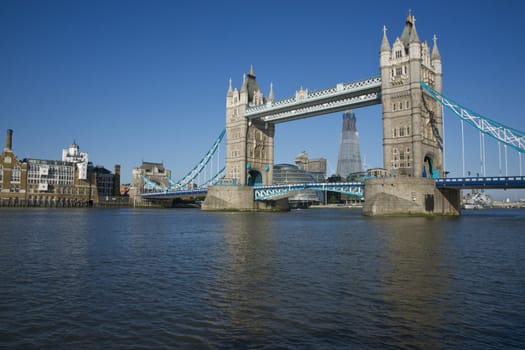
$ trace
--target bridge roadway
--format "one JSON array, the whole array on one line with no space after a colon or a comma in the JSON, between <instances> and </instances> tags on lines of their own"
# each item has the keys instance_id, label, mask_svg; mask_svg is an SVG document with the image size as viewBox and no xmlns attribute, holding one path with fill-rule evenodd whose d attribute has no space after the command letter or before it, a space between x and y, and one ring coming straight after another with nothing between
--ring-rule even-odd
<instances>
[{"instance_id":1,"label":"bridge roadway","mask_svg":"<svg viewBox=\"0 0 525 350\"><path fill-rule=\"evenodd\" d=\"M345 183L313 183L259 186L254 186L254 196L255 200L261 200L282 198L293 192L305 190L330 191L345 193L355 195L359 197L364 197L364 182L347 182ZM440 178L436 179L436 187L441 188L464 189L518 189L525 188L525 176L502 176L498 177L472 177ZM207 188L198 189L156 192L142 193L143 199L171 199L185 197L205 196L207 193Z\"/></svg>"}]
</instances>

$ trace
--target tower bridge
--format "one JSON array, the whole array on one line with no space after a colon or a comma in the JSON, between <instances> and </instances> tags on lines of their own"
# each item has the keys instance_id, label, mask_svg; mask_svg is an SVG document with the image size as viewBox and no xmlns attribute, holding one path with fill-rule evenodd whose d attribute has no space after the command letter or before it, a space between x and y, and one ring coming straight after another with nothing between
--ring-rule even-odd
<instances>
[{"instance_id":1,"label":"tower bridge","mask_svg":"<svg viewBox=\"0 0 525 350\"><path fill-rule=\"evenodd\" d=\"M484 184L458 179L451 181L445 180L444 168L443 106L449 108L462 119L487 134L523 153L525 137L523 133L478 116L442 96L442 60L434 34L432 47L420 39L416 29L414 16L408 14L402 32L391 44L384 26L379 56L380 74L347 83L338 83L327 89L311 91L301 88L291 97L276 101L271 84L268 96L264 96L258 85L253 68L244 76L240 89L234 88L230 79L226 97L226 148L224 177L218 184L208 187L205 201L201 207L205 210L278 210L287 208L286 192L301 190L305 185L282 187L273 185L274 149L275 126L279 123L378 104L382 104L383 136L383 155L384 167L390 173L390 177L368 180L364 183L338 187L337 191L349 191L359 196L366 192L364 214L369 215L409 214L440 215L458 215L460 207L460 189ZM523 187L525 183L524 177L517 177L510 182L506 179L485 181L493 188ZM195 178L197 172L192 172L190 178Z\"/></svg>"},{"instance_id":2,"label":"tower bridge","mask_svg":"<svg viewBox=\"0 0 525 350\"><path fill-rule=\"evenodd\" d=\"M414 16L408 14L402 33L390 46L385 26L380 49L380 75L347 83L339 83L327 89L310 92L302 88L292 97L275 101L272 85L268 96L264 96L258 85L253 68L245 75L240 89L234 88L230 80L226 98L226 165L225 182L240 184L236 187L214 186L210 187L202 209L209 210L238 209L256 210L275 209L287 205L276 200L269 203L254 202L252 185L272 185L273 177L275 125L279 123L350 109L355 109L375 104L383 104L383 140L384 168L391 169L393 174L418 180L422 191L432 192L432 196L447 198L438 202L447 204L438 209L444 214L459 213L459 197L448 190L444 193L435 190L434 182L422 180L423 174L428 174L432 177L441 177L443 165L442 112L439 102L423 92L422 81L440 93L442 88L442 63L435 36L432 49L426 42L420 40L416 29ZM410 202L411 211L424 211L424 202L412 203L413 196L406 197L406 179L397 184L397 177L390 180L390 185L396 185L396 191L383 192L384 182L367 185L367 203L371 203L369 213L373 215L387 213L381 207L380 202Z\"/></svg>"}]
</instances>

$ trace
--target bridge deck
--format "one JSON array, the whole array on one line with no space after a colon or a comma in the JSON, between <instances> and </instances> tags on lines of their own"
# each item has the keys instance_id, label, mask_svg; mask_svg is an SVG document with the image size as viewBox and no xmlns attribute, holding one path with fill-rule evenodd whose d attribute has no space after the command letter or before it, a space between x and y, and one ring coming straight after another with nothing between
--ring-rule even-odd
<instances>
[{"instance_id":1,"label":"bridge deck","mask_svg":"<svg viewBox=\"0 0 525 350\"><path fill-rule=\"evenodd\" d=\"M345 183L314 183L294 184L263 186L253 186L255 200L263 200L286 196L293 192L305 190L326 191L333 191L351 194L362 197L366 188L363 182L349 182ZM436 179L436 187L441 188L466 189L516 189L525 188L525 176L508 176L504 177L474 177L442 178ZM142 197L146 199L171 199L180 197L197 196L202 196L207 194L207 188L200 189L184 190L143 193Z\"/></svg>"},{"instance_id":2,"label":"bridge deck","mask_svg":"<svg viewBox=\"0 0 525 350\"><path fill-rule=\"evenodd\" d=\"M439 188L471 189L514 189L525 188L525 176L508 176L504 177L469 177L447 178L436 179L436 186Z\"/></svg>"}]
</instances>

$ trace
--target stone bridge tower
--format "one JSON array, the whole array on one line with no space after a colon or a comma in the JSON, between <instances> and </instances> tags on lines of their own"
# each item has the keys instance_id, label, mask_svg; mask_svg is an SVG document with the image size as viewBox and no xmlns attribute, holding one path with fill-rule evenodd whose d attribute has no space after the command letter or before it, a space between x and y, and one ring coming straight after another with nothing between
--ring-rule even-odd
<instances>
[{"instance_id":1,"label":"stone bridge tower","mask_svg":"<svg viewBox=\"0 0 525 350\"><path fill-rule=\"evenodd\" d=\"M436 188L434 178L443 176L443 133L442 110L438 102L424 93L420 83L422 81L441 93L442 89L442 61L437 47L435 35L432 51L426 42L420 41L416 29L414 17L409 13L401 36L390 47L385 27L380 51L381 95L383 110L383 140L384 166L393 177L370 179L365 182L366 201L363 210L363 215L460 215L460 195L458 190Z\"/></svg>"},{"instance_id":2,"label":"stone bridge tower","mask_svg":"<svg viewBox=\"0 0 525 350\"><path fill-rule=\"evenodd\" d=\"M264 97L257 83L252 67L249 72L244 78L240 91L232 88L231 79L226 99L226 170L225 181L231 182L242 185L267 185L272 184L274 155L274 136L275 128L274 124L248 120L245 116L245 112L248 107L264 104L274 100L272 86L268 98Z\"/></svg>"},{"instance_id":3,"label":"stone bridge tower","mask_svg":"<svg viewBox=\"0 0 525 350\"><path fill-rule=\"evenodd\" d=\"M231 79L226 98L226 173L222 185L210 186L205 200L201 208L205 210L239 210L243 211L260 210L288 210L288 198L266 201L254 201L253 185L271 185L273 181L274 143L275 124L252 120L246 117L246 112L248 108L274 101L273 91L271 85L268 98L264 97L256 81L256 76L251 67L249 73L244 76L242 86L240 90L232 88ZM227 186L233 184L237 186Z\"/></svg>"},{"instance_id":4,"label":"stone bridge tower","mask_svg":"<svg viewBox=\"0 0 525 350\"><path fill-rule=\"evenodd\" d=\"M416 29L415 18L409 13L401 36L395 39L391 48L388 40L385 26L380 52L380 67L382 83L383 127L383 137L384 167L390 175L399 176L426 177L443 177L443 133L442 110L438 102L425 95L420 85L421 80L438 91L442 92L442 61L438 50L435 35L432 52L427 43L420 41Z\"/></svg>"}]
</instances>

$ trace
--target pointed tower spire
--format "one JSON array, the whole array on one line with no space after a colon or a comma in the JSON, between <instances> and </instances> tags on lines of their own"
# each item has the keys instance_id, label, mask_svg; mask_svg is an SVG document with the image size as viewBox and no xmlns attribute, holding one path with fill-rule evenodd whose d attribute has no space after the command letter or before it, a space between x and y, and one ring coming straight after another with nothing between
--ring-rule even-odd
<instances>
[{"instance_id":1,"label":"pointed tower spire","mask_svg":"<svg viewBox=\"0 0 525 350\"><path fill-rule=\"evenodd\" d=\"M386 51L390 51L390 45L387 36L387 28L384 24L383 29L383 37L380 50L381 52Z\"/></svg>"},{"instance_id":2,"label":"pointed tower spire","mask_svg":"<svg viewBox=\"0 0 525 350\"><path fill-rule=\"evenodd\" d=\"M250 66L250 72L249 70L248 76L256 77L255 76L255 74L253 70L253 65Z\"/></svg>"},{"instance_id":3,"label":"pointed tower spire","mask_svg":"<svg viewBox=\"0 0 525 350\"><path fill-rule=\"evenodd\" d=\"M241 92L246 92L247 90L247 81L246 74L243 74L243 81L241 89Z\"/></svg>"},{"instance_id":4,"label":"pointed tower spire","mask_svg":"<svg viewBox=\"0 0 525 350\"><path fill-rule=\"evenodd\" d=\"M416 21L414 16L412 16L412 26L409 37L409 42L411 43L416 42L420 42L419 37L417 33L415 22Z\"/></svg>"},{"instance_id":5,"label":"pointed tower spire","mask_svg":"<svg viewBox=\"0 0 525 350\"><path fill-rule=\"evenodd\" d=\"M229 80L229 86L227 94L228 96L232 96L233 94L232 81L231 77Z\"/></svg>"},{"instance_id":6,"label":"pointed tower spire","mask_svg":"<svg viewBox=\"0 0 525 350\"><path fill-rule=\"evenodd\" d=\"M409 8L409 12L405 22L405 26L401 35L400 39L406 47L410 40L410 34L412 29L413 23L413 16L411 15L411 11Z\"/></svg>"},{"instance_id":7,"label":"pointed tower spire","mask_svg":"<svg viewBox=\"0 0 525 350\"><path fill-rule=\"evenodd\" d=\"M273 102L274 100L274 94L273 87L273 83L270 83L270 89L268 97L268 101L269 101Z\"/></svg>"},{"instance_id":8,"label":"pointed tower spire","mask_svg":"<svg viewBox=\"0 0 525 350\"><path fill-rule=\"evenodd\" d=\"M441 58L438 48L437 43L437 37L434 33L433 40L433 47L431 57L432 60L438 59L442 59Z\"/></svg>"}]
</instances>

